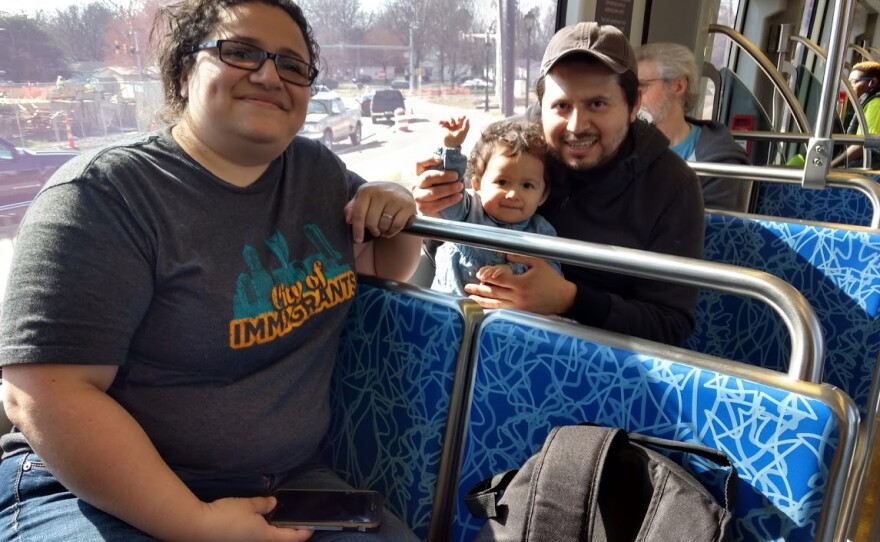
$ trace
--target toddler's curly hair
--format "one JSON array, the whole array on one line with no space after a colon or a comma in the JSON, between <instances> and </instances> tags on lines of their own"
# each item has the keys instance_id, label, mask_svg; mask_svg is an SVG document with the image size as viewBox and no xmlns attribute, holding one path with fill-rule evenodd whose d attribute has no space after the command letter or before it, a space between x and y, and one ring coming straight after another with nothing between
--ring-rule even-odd
<instances>
[{"instance_id":1,"label":"toddler's curly hair","mask_svg":"<svg viewBox=\"0 0 880 542\"><path fill-rule=\"evenodd\" d=\"M474 179L481 179L492 156L498 153L511 157L516 157L524 153L530 154L544 162L548 154L548 147L544 139L541 126L536 122L520 119L505 119L491 124L483 131L468 159L465 177L471 180L472 185ZM545 168L544 180L546 189L549 185Z\"/></svg>"}]
</instances>

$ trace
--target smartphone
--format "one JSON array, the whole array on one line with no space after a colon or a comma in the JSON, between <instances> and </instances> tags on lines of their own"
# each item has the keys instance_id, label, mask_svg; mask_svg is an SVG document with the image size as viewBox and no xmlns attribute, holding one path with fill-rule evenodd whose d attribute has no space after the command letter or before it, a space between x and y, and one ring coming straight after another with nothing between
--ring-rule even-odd
<instances>
[{"instance_id":1,"label":"smartphone","mask_svg":"<svg viewBox=\"0 0 880 542\"><path fill-rule=\"evenodd\" d=\"M370 490L323 490L301 489L281 489L275 495L278 504L273 511L266 516L269 523L280 526L295 527L308 527L317 530L349 530L369 532L378 530L382 517L382 497L378 492Z\"/></svg>"}]
</instances>

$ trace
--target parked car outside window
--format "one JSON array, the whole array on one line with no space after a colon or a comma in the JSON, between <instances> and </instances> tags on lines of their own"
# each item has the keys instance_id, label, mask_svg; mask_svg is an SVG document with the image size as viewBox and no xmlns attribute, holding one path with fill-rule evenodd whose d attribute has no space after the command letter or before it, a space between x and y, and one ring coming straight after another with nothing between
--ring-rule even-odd
<instances>
[{"instance_id":1,"label":"parked car outside window","mask_svg":"<svg viewBox=\"0 0 880 542\"><path fill-rule=\"evenodd\" d=\"M375 91L371 104L371 119L374 123L384 119L390 121L393 119L395 110L399 108L405 109L405 101L403 95L399 90L391 89L379 89Z\"/></svg>"},{"instance_id":2,"label":"parked car outside window","mask_svg":"<svg viewBox=\"0 0 880 542\"><path fill-rule=\"evenodd\" d=\"M390 83L391 88L396 89L400 89L402 90L409 89L409 81L407 80L395 80Z\"/></svg>"},{"instance_id":3,"label":"parked car outside window","mask_svg":"<svg viewBox=\"0 0 880 542\"><path fill-rule=\"evenodd\" d=\"M33 199L54 171L64 163L79 154L76 150L33 150L17 147L10 141L0 137L0 206L28 202Z\"/></svg>"}]
</instances>

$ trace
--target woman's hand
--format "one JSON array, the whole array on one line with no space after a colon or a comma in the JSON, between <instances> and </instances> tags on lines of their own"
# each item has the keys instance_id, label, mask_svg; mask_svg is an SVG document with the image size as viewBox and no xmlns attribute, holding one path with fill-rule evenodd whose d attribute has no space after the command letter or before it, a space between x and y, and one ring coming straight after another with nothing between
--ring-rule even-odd
<instances>
[{"instance_id":1,"label":"woman's hand","mask_svg":"<svg viewBox=\"0 0 880 542\"><path fill-rule=\"evenodd\" d=\"M186 539L190 541L242 542L246 541L273 542L301 542L310 539L314 531L307 529L296 529L285 527L277 527L268 523L264 516L273 510L277 500L273 497L255 497L253 498L226 498L207 503L203 507L203 514L197 523L199 532L192 537Z\"/></svg>"},{"instance_id":2,"label":"woman's hand","mask_svg":"<svg viewBox=\"0 0 880 542\"><path fill-rule=\"evenodd\" d=\"M389 238L394 236L411 223L416 215L416 205L411 193L398 184L389 182L370 182L361 186L353 199L346 205L344 210L346 222L352 226L353 239L357 243L362 243L364 238L363 232L366 227L376 238Z\"/></svg>"}]
</instances>

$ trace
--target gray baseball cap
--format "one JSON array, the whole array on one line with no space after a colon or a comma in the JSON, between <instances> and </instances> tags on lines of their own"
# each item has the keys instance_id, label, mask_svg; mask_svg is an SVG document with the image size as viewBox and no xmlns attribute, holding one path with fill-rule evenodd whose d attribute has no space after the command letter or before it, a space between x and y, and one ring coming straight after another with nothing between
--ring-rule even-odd
<instances>
[{"instance_id":1,"label":"gray baseball cap","mask_svg":"<svg viewBox=\"0 0 880 542\"><path fill-rule=\"evenodd\" d=\"M595 22L581 22L576 24L564 27L555 34L547 46L541 65L540 76L545 76L560 59L572 54L583 53L591 55L599 60L615 73L620 74L630 71L637 75L637 60L634 50L625 35L616 27L609 25L601 25Z\"/></svg>"}]
</instances>

